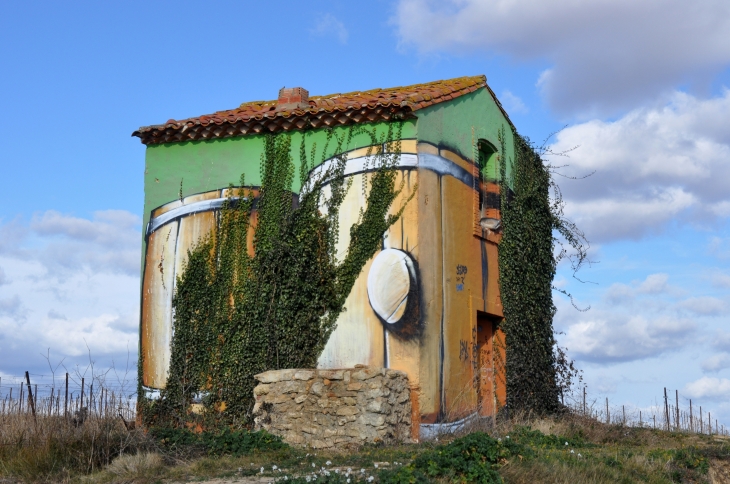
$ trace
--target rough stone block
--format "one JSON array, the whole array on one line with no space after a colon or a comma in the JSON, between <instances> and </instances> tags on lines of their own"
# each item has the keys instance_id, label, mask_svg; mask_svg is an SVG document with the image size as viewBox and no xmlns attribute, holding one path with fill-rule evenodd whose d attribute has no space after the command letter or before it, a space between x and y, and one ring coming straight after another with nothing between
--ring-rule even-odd
<instances>
[{"instance_id":1,"label":"rough stone block","mask_svg":"<svg viewBox=\"0 0 730 484\"><path fill-rule=\"evenodd\" d=\"M318 377L325 379L334 380L342 380L344 377L344 370L318 370Z\"/></svg>"},{"instance_id":2,"label":"rough stone block","mask_svg":"<svg viewBox=\"0 0 730 484\"><path fill-rule=\"evenodd\" d=\"M314 370L296 370L294 373L292 378L295 380L307 381L310 380L315 377L316 373Z\"/></svg>"},{"instance_id":3,"label":"rough stone block","mask_svg":"<svg viewBox=\"0 0 730 484\"><path fill-rule=\"evenodd\" d=\"M359 409L353 406L343 406L339 408L338 408L336 412L337 416L345 416L356 415L360 413Z\"/></svg>"},{"instance_id":4,"label":"rough stone block","mask_svg":"<svg viewBox=\"0 0 730 484\"><path fill-rule=\"evenodd\" d=\"M270 385L266 384L259 384L261 385L257 385L254 389L254 395L257 396L265 395L269 393L270 389Z\"/></svg>"},{"instance_id":5,"label":"rough stone block","mask_svg":"<svg viewBox=\"0 0 730 484\"><path fill-rule=\"evenodd\" d=\"M262 383L274 383L282 381L291 380L294 374L295 370L289 369L284 369L280 370L272 370L261 373L254 376L256 380Z\"/></svg>"},{"instance_id":6,"label":"rough stone block","mask_svg":"<svg viewBox=\"0 0 730 484\"><path fill-rule=\"evenodd\" d=\"M354 380L367 380L384 374L384 369L380 368L375 368L367 367L365 368L360 368L356 370L351 373L351 378Z\"/></svg>"}]
</instances>

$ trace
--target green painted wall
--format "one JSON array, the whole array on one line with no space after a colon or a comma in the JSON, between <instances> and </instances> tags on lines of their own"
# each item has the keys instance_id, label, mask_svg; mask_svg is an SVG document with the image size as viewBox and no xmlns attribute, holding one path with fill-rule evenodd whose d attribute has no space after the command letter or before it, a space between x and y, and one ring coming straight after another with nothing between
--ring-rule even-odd
<instances>
[{"instance_id":1,"label":"green painted wall","mask_svg":"<svg viewBox=\"0 0 730 484\"><path fill-rule=\"evenodd\" d=\"M264 135L251 136L148 146L146 150L144 224L145 228L152 210L179 197L180 185L182 179L182 195L185 196L226 187L231 183L237 185L242 172L246 174L246 185L260 185L260 172L259 167L264 145ZM321 129L305 132L292 132L292 153L295 169L294 191L298 191L301 185L299 178L299 147L303 136L306 136L307 157L311 155L311 146L316 145L314 160L318 163L334 155L336 141L332 139L323 158L323 151L327 142L325 131ZM365 134L359 134L353 138L346 149L349 150L372 145L371 138ZM404 123L402 138L416 138L416 124L414 119ZM378 129L378 133L385 133L388 124L378 123L367 126ZM343 136L347 131L347 127L339 127L333 131L339 136Z\"/></svg>"},{"instance_id":2,"label":"green painted wall","mask_svg":"<svg viewBox=\"0 0 730 484\"><path fill-rule=\"evenodd\" d=\"M416 112L418 119L417 132L419 141L424 141L445 147L460 154L466 158L473 160L475 155L473 143L479 139L484 139L499 149L498 132L504 126L506 155L508 161L514 159L514 149L513 136L510 124L501 111L487 89L480 89L474 92L448 102L437 104ZM485 173L489 179L498 178L499 168L493 162L485 168ZM512 166L508 163L507 176L509 181ZM475 130L472 136L472 126Z\"/></svg>"}]
</instances>

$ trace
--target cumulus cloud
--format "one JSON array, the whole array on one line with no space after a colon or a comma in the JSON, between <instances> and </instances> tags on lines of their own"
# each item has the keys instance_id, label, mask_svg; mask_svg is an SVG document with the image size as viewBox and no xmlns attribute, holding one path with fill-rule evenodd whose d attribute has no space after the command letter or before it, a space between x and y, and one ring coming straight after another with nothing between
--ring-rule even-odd
<instances>
[{"instance_id":1,"label":"cumulus cloud","mask_svg":"<svg viewBox=\"0 0 730 484\"><path fill-rule=\"evenodd\" d=\"M558 133L551 149L559 152L578 146L570 155L569 166L563 173L570 175L596 173L582 180L565 180L561 185L566 203L566 213L596 242L624 239L639 239L645 235L662 231L670 220L678 221L679 228L686 227L685 222L711 221L729 215L730 197L725 180L730 179L730 126L726 121L730 116L730 90L726 90L721 97L703 100L678 91L667 106L637 109L614 121L595 120L571 126ZM724 255L726 245L719 241L712 241L709 249Z\"/></svg>"},{"instance_id":2,"label":"cumulus cloud","mask_svg":"<svg viewBox=\"0 0 730 484\"><path fill-rule=\"evenodd\" d=\"M8 298L0 298L0 316L7 316L20 321L25 321L25 317L27 313L27 310L22 303L18 295L17 294Z\"/></svg>"},{"instance_id":3,"label":"cumulus cloud","mask_svg":"<svg viewBox=\"0 0 730 484\"><path fill-rule=\"evenodd\" d=\"M726 353L721 353L712 356L706 359L701 363L701 367L703 371L708 372L717 372L723 369L730 368L730 354Z\"/></svg>"},{"instance_id":4,"label":"cumulus cloud","mask_svg":"<svg viewBox=\"0 0 730 484\"><path fill-rule=\"evenodd\" d=\"M718 270L716 270L710 274L709 278L711 283L714 287L721 288L730 288L730 275L727 274Z\"/></svg>"},{"instance_id":5,"label":"cumulus cloud","mask_svg":"<svg viewBox=\"0 0 730 484\"><path fill-rule=\"evenodd\" d=\"M707 296L701 296L699 297L691 297L679 302L677 305L680 308L698 315L711 316L716 316L726 314L728 309L726 302L718 298Z\"/></svg>"},{"instance_id":6,"label":"cumulus cloud","mask_svg":"<svg viewBox=\"0 0 730 484\"><path fill-rule=\"evenodd\" d=\"M546 1L516 0L400 0L393 20L402 45L416 47L421 53L478 51L494 55L507 55L515 59L547 61L551 66L540 75L539 85L549 105L558 112L572 114L615 113L686 81L705 80L730 64L730 45L727 41L727 33L730 29L730 4L724 0L699 0L691 3L678 0L603 0L585 1L563 0Z\"/></svg>"},{"instance_id":7,"label":"cumulus cloud","mask_svg":"<svg viewBox=\"0 0 730 484\"><path fill-rule=\"evenodd\" d=\"M327 13L319 17L316 22L315 26L311 31L312 34L319 36L335 36L341 44L346 44L349 36L348 31L345 26L341 21L331 14Z\"/></svg>"},{"instance_id":8,"label":"cumulus cloud","mask_svg":"<svg viewBox=\"0 0 730 484\"><path fill-rule=\"evenodd\" d=\"M712 339L712 346L718 350L730 352L730 332L726 332L718 329L715 333Z\"/></svg>"},{"instance_id":9,"label":"cumulus cloud","mask_svg":"<svg viewBox=\"0 0 730 484\"><path fill-rule=\"evenodd\" d=\"M0 225L0 234L10 234L13 238L13 244L0 244L0 261L4 283L0 287L0 372L10 376L22 375L26 369L39 374L48 372L47 362L40 355L50 349L56 363L64 358L66 367L89 365L89 353L101 364L110 364L111 360L125 361L129 349L134 360L136 353L139 310L139 266L141 245L140 218L126 211L96 211L90 219L50 211L36 215L28 222L18 219Z\"/></svg>"},{"instance_id":10,"label":"cumulus cloud","mask_svg":"<svg viewBox=\"0 0 730 484\"><path fill-rule=\"evenodd\" d=\"M499 97L501 103L508 113L515 114L525 114L529 112L529 110L522 100L522 99L517 96L508 90L504 90Z\"/></svg>"},{"instance_id":11,"label":"cumulus cloud","mask_svg":"<svg viewBox=\"0 0 730 484\"><path fill-rule=\"evenodd\" d=\"M693 382L688 383L685 387L683 393L692 398L726 399L730 396L730 380L723 378L707 377L705 376Z\"/></svg>"},{"instance_id":12,"label":"cumulus cloud","mask_svg":"<svg viewBox=\"0 0 730 484\"><path fill-rule=\"evenodd\" d=\"M657 356L665 352L680 348L686 344L686 336L697 326L693 321L685 319L674 319L659 317L652 320L641 315L628 316L597 311L596 314L587 316L581 321L570 326L566 331L564 343L576 357L584 361L599 362L618 362L635 360Z\"/></svg>"},{"instance_id":13,"label":"cumulus cloud","mask_svg":"<svg viewBox=\"0 0 730 484\"><path fill-rule=\"evenodd\" d=\"M618 283L612 284L605 293L605 298L612 302L619 302L631 300L638 295L657 295L672 292L677 294L678 290L668 284L669 275L664 273L649 274L644 281L635 281L630 284Z\"/></svg>"}]
</instances>

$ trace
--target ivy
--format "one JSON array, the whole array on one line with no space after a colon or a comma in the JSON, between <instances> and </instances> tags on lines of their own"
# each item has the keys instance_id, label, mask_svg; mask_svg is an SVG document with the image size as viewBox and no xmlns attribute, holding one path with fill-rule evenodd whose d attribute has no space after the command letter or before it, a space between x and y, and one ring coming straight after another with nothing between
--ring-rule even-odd
<instances>
[{"instance_id":1,"label":"ivy","mask_svg":"<svg viewBox=\"0 0 730 484\"><path fill-rule=\"evenodd\" d=\"M553 282L558 262L564 258L570 258L574 270L578 270L586 260L586 239L582 232L563 216L563 203L559 188L552 178L552 166L544 162L541 155L543 151L513 130L515 160L510 181L506 174L507 159L502 155L500 162L502 204L503 235L499 249L499 279L504 315L502 326L506 339L506 363L507 409L539 414L554 413L562 409L559 399L561 392L578 374L562 348L557 347L552 324L556 309L553 303ZM505 153L505 135L503 127L499 135L501 153ZM565 243L575 250L569 253L565 248ZM514 192L509 192L508 186L513 187Z\"/></svg>"},{"instance_id":2,"label":"ivy","mask_svg":"<svg viewBox=\"0 0 730 484\"><path fill-rule=\"evenodd\" d=\"M201 424L206 428L227 427L239 428L250 423L253 404L254 374L273 369L314 367L336 325L337 317L345 310L344 303L364 265L381 246L384 233L402 214L414 191L394 214L388 214L394 201L404 188L404 182L396 187L396 167L400 152L401 123L389 123L386 133L362 126L353 127L340 136L329 130L324 154L333 143L336 153L345 153L354 134L367 134L375 147L370 157L374 171L368 175L366 205L357 222L350 229L350 241L346 254L336 254L339 210L351 185L344 175L347 154L335 156L321 175L305 180L299 199L292 192L294 169L290 134L270 135L266 139L260 167L262 183L257 198L242 176L239 188L229 187L229 196L219 213L217 227L189 251L186 266L178 278L172 304L174 313L171 363L166 386L157 400L143 399L140 406L145 424L179 427ZM315 165L309 162L317 149L314 145L308 158L303 135L300 147L300 174L302 181ZM191 404L199 399L200 413L190 413Z\"/></svg>"}]
</instances>

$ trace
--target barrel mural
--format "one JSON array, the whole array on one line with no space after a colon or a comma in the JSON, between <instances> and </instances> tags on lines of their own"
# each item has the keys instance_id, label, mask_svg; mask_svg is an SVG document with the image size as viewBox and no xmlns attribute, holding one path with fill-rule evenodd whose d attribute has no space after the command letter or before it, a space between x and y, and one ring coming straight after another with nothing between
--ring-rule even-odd
<instances>
[{"instance_id":1,"label":"barrel mural","mask_svg":"<svg viewBox=\"0 0 730 484\"><path fill-rule=\"evenodd\" d=\"M318 361L319 368L345 368L360 364L387 367L407 372L412 388L414 411L419 412L426 429L431 423L459 421L478 409L487 416L504 403L504 375L499 363L503 340L498 325L502 315L497 276L497 245L499 241L499 186L483 175L484 162L473 162L453 151L411 139L402 141L396 183L405 187L390 209L392 213L398 211L412 192L418 193L407 205L401 218L384 235L381 249L364 267L351 292L335 329ZM223 188L174 200L153 210L148 224L142 293L142 324L143 384L150 389L164 388L169 365L173 315L172 304L176 278L183 269L188 250L215 226L217 213L227 196L227 189ZM349 230L365 207L369 177L373 169L369 160L372 147L349 151L344 174L353 181L339 212L340 235L336 249L343 258L349 243ZM326 171L327 160L309 174L315 178Z\"/></svg>"}]
</instances>

